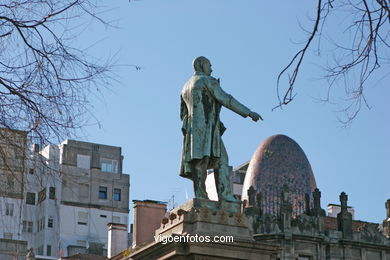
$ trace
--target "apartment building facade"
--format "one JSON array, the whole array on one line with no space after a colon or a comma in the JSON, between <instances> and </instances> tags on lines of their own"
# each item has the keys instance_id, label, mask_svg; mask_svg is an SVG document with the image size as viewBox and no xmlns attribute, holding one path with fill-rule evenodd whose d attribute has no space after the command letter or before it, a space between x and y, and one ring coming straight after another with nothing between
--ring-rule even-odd
<instances>
[{"instance_id":1,"label":"apartment building facade","mask_svg":"<svg viewBox=\"0 0 390 260\"><path fill-rule=\"evenodd\" d=\"M93 252L99 254L104 253L107 249L107 224L111 223L124 224L128 225L129 209L129 175L122 173L122 164L123 158L120 147L96 144L71 140L67 140L59 146L59 161L61 178L62 182L61 189L61 205L59 210L61 217L60 236L62 255L70 255L84 250L84 248L90 248L89 252Z\"/></svg>"},{"instance_id":2,"label":"apartment building facade","mask_svg":"<svg viewBox=\"0 0 390 260\"><path fill-rule=\"evenodd\" d=\"M1 182L0 187L0 238L9 243L13 241L27 241L27 248L33 248L37 259L58 259L58 257L87 252L105 255L107 250L107 223L115 223L128 225L129 203L129 175L122 173L122 164L123 158L120 147L71 140L67 140L58 145L49 145L42 149L35 145L31 151L23 152L17 151L4 142L0 143L2 148L0 154L6 155L7 161L1 160L0 165ZM19 147L28 147L27 135L22 132L12 132L18 137ZM22 255L27 252L16 252L15 254Z\"/></svg>"}]
</instances>

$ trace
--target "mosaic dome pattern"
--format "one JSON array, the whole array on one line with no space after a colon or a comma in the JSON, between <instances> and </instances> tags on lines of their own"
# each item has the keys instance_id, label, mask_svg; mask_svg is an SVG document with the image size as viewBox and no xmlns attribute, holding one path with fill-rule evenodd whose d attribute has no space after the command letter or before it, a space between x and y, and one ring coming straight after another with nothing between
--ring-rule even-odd
<instances>
[{"instance_id":1,"label":"mosaic dome pattern","mask_svg":"<svg viewBox=\"0 0 390 260\"><path fill-rule=\"evenodd\" d=\"M314 176L309 162L305 154L299 145L292 139L284 135L274 135L265 140L257 149L250 161L243 185L242 200L248 200L247 191L251 185L255 188L257 201L256 204L261 209L263 214L267 214L278 215L282 199L282 193L283 185L287 185L290 192L290 201L293 207L293 217L305 212L307 207L305 200L305 196L309 196L312 203L312 192L316 187Z\"/></svg>"}]
</instances>

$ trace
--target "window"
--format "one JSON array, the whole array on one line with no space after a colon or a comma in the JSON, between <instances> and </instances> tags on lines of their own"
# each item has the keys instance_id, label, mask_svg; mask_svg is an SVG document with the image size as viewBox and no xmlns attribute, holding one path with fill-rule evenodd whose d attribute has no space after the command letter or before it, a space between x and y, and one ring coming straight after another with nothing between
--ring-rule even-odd
<instances>
[{"instance_id":1,"label":"window","mask_svg":"<svg viewBox=\"0 0 390 260\"><path fill-rule=\"evenodd\" d=\"M51 252L52 248L51 245L48 244L46 250L46 254L47 256L51 256Z\"/></svg>"},{"instance_id":2,"label":"window","mask_svg":"<svg viewBox=\"0 0 390 260\"><path fill-rule=\"evenodd\" d=\"M33 175L34 173L34 168L30 168L29 170L29 174Z\"/></svg>"},{"instance_id":3,"label":"window","mask_svg":"<svg viewBox=\"0 0 390 260\"><path fill-rule=\"evenodd\" d=\"M55 187L50 187L49 190L49 199L55 199Z\"/></svg>"},{"instance_id":4,"label":"window","mask_svg":"<svg viewBox=\"0 0 390 260\"><path fill-rule=\"evenodd\" d=\"M27 221L23 221L23 225L22 232L25 232L23 233L27 232Z\"/></svg>"},{"instance_id":5,"label":"window","mask_svg":"<svg viewBox=\"0 0 390 260\"><path fill-rule=\"evenodd\" d=\"M32 233L33 231L33 222L32 221L28 221L27 224L27 231L28 233Z\"/></svg>"},{"instance_id":6,"label":"window","mask_svg":"<svg viewBox=\"0 0 390 260\"><path fill-rule=\"evenodd\" d=\"M43 245L42 245L38 247L37 250L37 254L39 255L43 255Z\"/></svg>"},{"instance_id":7,"label":"window","mask_svg":"<svg viewBox=\"0 0 390 260\"><path fill-rule=\"evenodd\" d=\"M114 191L114 200L117 201L121 201L121 189L115 188Z\"/></svg>"},{"instance_id":8,"label":"window","mask_svg":"<svg viewBox=\"0 0 390 260\"><path fill-rule=\"evenodd\" d=\"M88 213L86 212L78 212L78 222L76 222L80 225L87 225L88 223Z\"/></svg>"},{"instance_id":9,"label":"window","mask_svg":"<svg viewBox=\"0 0 390 260\"><path fill-rule=\"evenodd\" d=\"M12 239L12 233L6 232L4 232L3 235L4 239Z\"/></svg>"},{"instance_id":10,"label":"window","mask_svg":"<svg viewBox=\"0 0 390 260\"><path fill-rule=\"evenodd\" d=\"M87 245L85 240L77 240L77 246L87 247L85 246Z\"/></svg>"},{"instance_id":11,"label":"window","mask_svg":"<svg viewBox=\"0 0 390 260\"><path fill-rule=\"evenodd\" d=\"M5 203L6 207L6 215L9 216L13 216L14 206L14 204L12 203Z\"/></svg>"},{"instance_id":12,"label":"window","mask_svg":"<svg viewBox=\"0 0 390 260\"><path fill-rule=\"evenodd\" d=\"M106 215L100 215L100 217L104 218L108 218L107 217Z\"/></svg>"},{"instance_id":13,"label":"window","mask_svg":"<svg viewBox=\"0 0 390 260\"><path fill-rule=\"evenodd\" d=\"M101 186L99 186L99 199L107 199L107 187Z\"/></svg>"},{"instance_id":14,"label":"window","mask_svg":"<svg viewBox=\"0 0 390 260\"><path fill-rule=\"evenodd\" d=\"M39 192L38 195L38 201L37 205L38 204L45 200L46 198L46 188L45 188Z\"/></svg>"},{"instance_id":15,"label":"window","mask_svg":"<svg viewBox=\"0 0 390 260\"><path fill-rule=\"evenodd\" d=\"M48 220L48 228L53 228L53 223L54 221L52 217L49 217Z\"/></svg>"},{"instance_id":16,"label":"window","mask_svg":"<svg viewBox=\"0 0 390 260\"><path fill-rule=\"evenodd\" d=\"M26 197L26 204L33 205L35 205L35 199L36 195L35 193L27 192Z\"/></svg>"},{"instance_id":17,"label":"window","mask_svg":"<svg viewBox=\"0 0 390 260\"><path fill-rule=\"evenodd\" d=\"M23 221L23 227L22 232L24 233L29 232L27 233L32 233L33 229L33 222L29 221Z\"/></svg>"},{"instance_id":18,"label":"window","mask_svg":"<svg viewBox=\"0 0 390 260\"><path fill-rule=\"evenodd\" d=\"M77 154L77 167L79 168L86 169L90 169L90 156L86 155Z\"/></svg>"},{"instance_id":19,"label":"window","mask_svg":"<svg viewBox=\"0 0 390 260\"><path fill-rule=\"evenodd\" d=\"M45 219L44 217L40 219L37 221L37 232L39 232L43 230L44 230L45 226Z\"/></svg>"},{"instance_id":20,"label":"window","mask_svg":"<svg viewBox=\"0 0 390 260\"><path fill-rule=\"evenodd\" d=\"M44 230L45 226L45 217L42 217L39 221L39 225L38 229L40 230Z\"/></svg>"},{"instance_id":21,"label":"window","mask_svg":"<svg viewBox=\"0 0 390 260\"><path fill-rule=\"evenodd\" d=\"M114 173L118 173L118 160L109 159L103 158L100 159L101 165L101 171L106 172Z\"/></svg>"}]
</instances>

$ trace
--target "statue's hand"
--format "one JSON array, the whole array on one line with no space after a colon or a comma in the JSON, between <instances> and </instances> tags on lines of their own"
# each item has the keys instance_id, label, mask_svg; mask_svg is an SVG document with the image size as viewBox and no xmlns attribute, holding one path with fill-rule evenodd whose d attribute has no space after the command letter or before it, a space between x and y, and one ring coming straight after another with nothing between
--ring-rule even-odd
<instances>
[{"instance_id":1,"label":"statue's hand","mask_svg":"<svg viewBox=\"0 0 390 260\"><path fill-rule=\"evenodd\" d=\"M260 115L255 112L250 112L249 117L251 117L253 121L257 122L259 119L263 120L263 119Z\"/></svg>"}]
</instances>

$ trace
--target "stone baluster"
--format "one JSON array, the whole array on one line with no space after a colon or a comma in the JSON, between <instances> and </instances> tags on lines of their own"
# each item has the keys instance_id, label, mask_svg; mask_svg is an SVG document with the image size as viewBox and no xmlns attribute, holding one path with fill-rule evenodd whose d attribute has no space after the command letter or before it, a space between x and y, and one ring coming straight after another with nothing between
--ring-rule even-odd
<instances>
[{"instance_id":1,"label":"stone baluster","mask_svg":"<svg viewBox=\"0 0 390 260\"><path fill-rule=\"evenodd\" d=\"M352 214L348 212L347 207L347 203L348 197L344 191L340 195L341 208L341 212L337 214L337 218L338 228L339 231L342 231L344 239L345 238L352 238L353 233L352 230Z\"/></svg>"},{"instance_id":2,"label":"stone baluster","mask_svg":"<svg viewBox=\"0 0 390 260\"><path fill-rule=\"evenodd\" d=\"M312 215L317 216L325 216L325 212L321 207L321 203L320 201L321 197L321 193L317 187L313 192L313 209L311 211Z\"/></svg>"},{"instance_id":3,"label":"stone baluster","mask_svg":"<svg viewBox=\"0 0 390 260\"><path fill-rule=\"evenodd\" d=\"M386 218L383 222L383 231L385 237L390 238L390 199L388 199L385 204L386 210Z\"/></svg>"}]
</instances>

